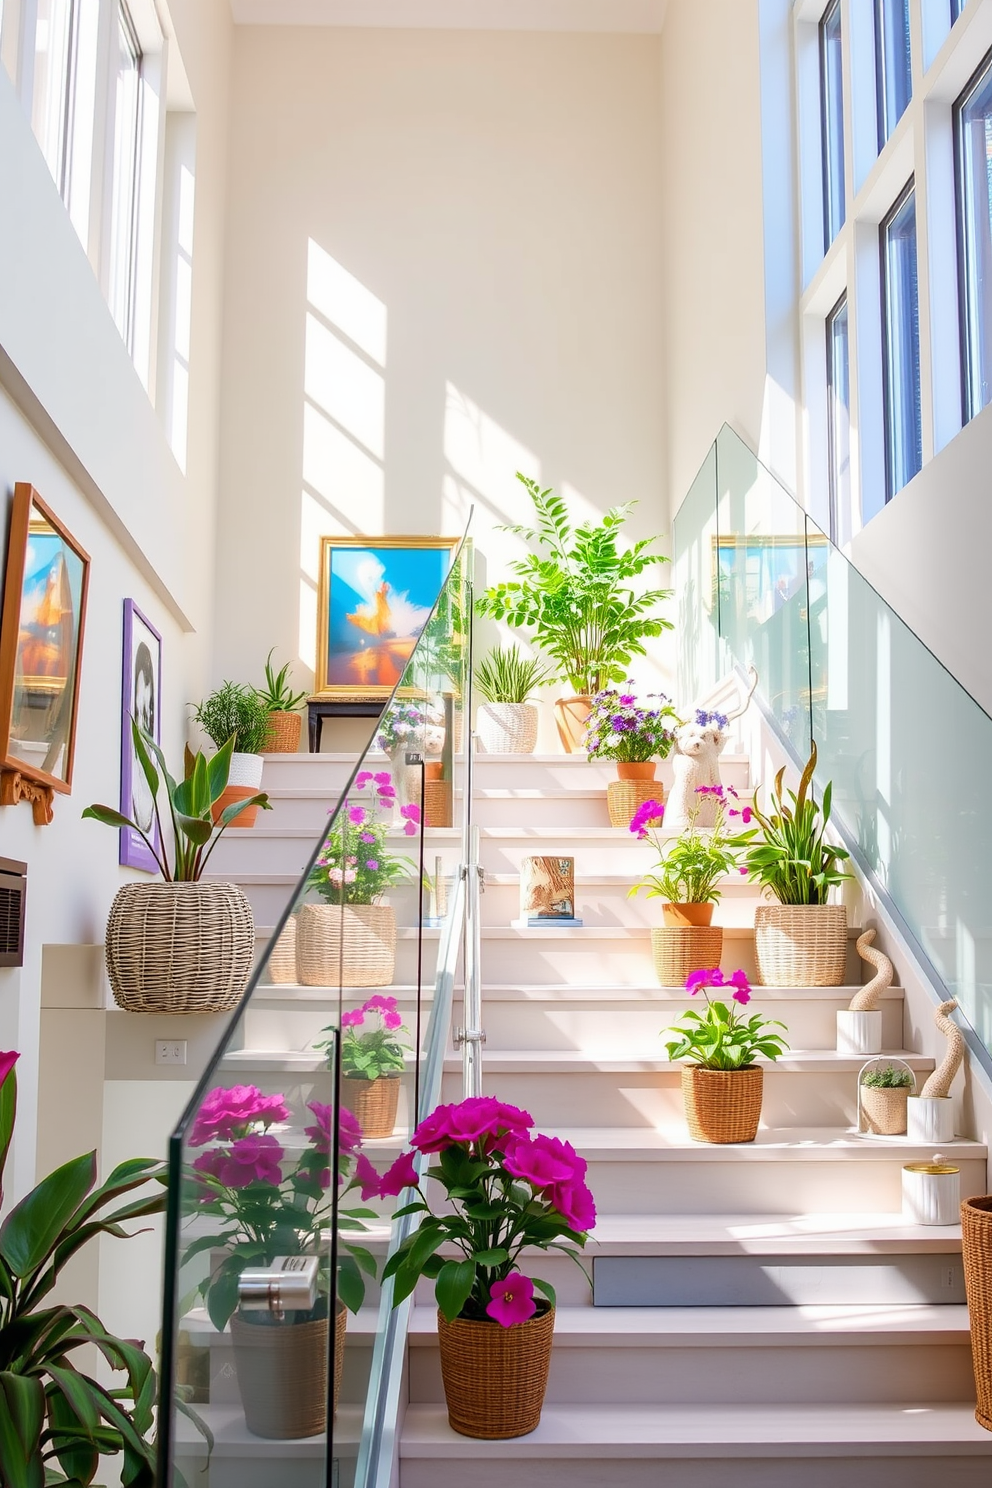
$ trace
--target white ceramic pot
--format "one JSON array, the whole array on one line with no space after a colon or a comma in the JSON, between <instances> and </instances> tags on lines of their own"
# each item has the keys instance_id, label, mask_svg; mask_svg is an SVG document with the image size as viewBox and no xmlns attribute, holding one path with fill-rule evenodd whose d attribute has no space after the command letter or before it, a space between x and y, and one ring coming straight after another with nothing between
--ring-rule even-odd
<instances>
[{"instance_id":1,"label":"white ceramic pot","mask_svg":"<svg viewBox=\"0 0 992 1488\"><path fill-rule=\"evenodd\" d=\"M880 1052L882 1048L882 1013L878 1011L859 1011L843 1010L836 1013L837 1028L836 1047L838 1053L856 1055L872 1055Z\"/></svg>"},{"instance_id":2,"label":"white ceramic pot","mask_svg":"<svg viewBox=\"0 0 992 1488\"><path fill-rule=\"evenodd\" d=\"M532 754L536 746L538 727L538 710L535 705L527 703L499 703L488 702L480 704L477 715L477 732L484 751L488 754Z\"/></svg>"},{"instance_id":3,"label":"white ceramic pot","mask_svg":"<svg viewBox=\"0 0 992 1488\"><path fill-rule=\"evenodd\" d=\"M909 1096L907 1104L907 1135L911 1139L927 1143L941 1144L954 1141L954 1110L952 1097L931 1097Z\"/></svg>"},{"instance_id":4,"label":"white ceramic pot","mask_svg":"<svg viewBox=\"0 0 992 1488\"><path fill-rule=\"evenodd\" d=\"M942 1162L937 1154L933 1163L906 1164L902 1171L902 1205L904 1218L911 1223L934 1226L956 1225L960 1217L960 1177L958 1168Z\"/></svg>"},{"instance_id":5,"label":"white ceramic pot","mask_svg":"<svg viewBox=\"0 0 992 1488\"><path fill-rule=\"evenodd\" d=\"M254 792L260 788L264 764L264 759L260 754L232 753L228 782L228 786L248 787Z\"/></svg>"}]
</instances>

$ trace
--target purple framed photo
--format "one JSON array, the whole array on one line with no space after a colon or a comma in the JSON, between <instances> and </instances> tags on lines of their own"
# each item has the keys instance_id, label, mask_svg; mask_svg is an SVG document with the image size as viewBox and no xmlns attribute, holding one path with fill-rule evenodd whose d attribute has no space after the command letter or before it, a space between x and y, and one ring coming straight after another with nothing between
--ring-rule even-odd
<instances>
[{"instance_id":1,"label":"purple framed photo","mask_svg":"<svg viewBox=\"0 0 992 1488\"><path fill-rule=\"evenodd\" d=\"M124 600L122 687L121 813L140 825L159 852L161 847L155 819L153 798L134 751L131 729L131 715L159 744L161 740L161 637L131 599ZM121 828L119 861L122 865L150 872L158 872L156 860L139 833L131 828Z\"/></svg>"}]
</instances>

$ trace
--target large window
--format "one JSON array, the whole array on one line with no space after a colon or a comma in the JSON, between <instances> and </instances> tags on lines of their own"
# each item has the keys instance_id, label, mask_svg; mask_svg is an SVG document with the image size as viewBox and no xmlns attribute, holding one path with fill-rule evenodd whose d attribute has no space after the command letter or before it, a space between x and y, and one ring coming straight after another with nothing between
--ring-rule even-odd
<instances>
[{"instance_id":1,"label":"large window","mask_svg":"<svg viewBox=\"0 0 992 1488\"><path fill-rule=\"evenodd\" d=\"M880 227L883 304L883 356L886 462L886 501L892 498L922 467L922 434L916 212L914 188L911 182Z\"/></svg>"},{"instance_id":2,"label":"large window","mask_svg":"<svg viewBox=\"0 0 992 1488\"><path fill-rule=\"evenodd\" d=\"M969 420L987 404L992 396L992 58L988 58L955 107L955 125L958 172L958 222L961 270L964 418Z\"/></svg>"},{"instance_id":3,"label":"large window","mask_svg":"<svg viewBox=\"0 0 992 1488\"><path fill-rule=\"evenodd\" d=\"M840 0L832 0L822 18L819 29L822 142L824 181L824 247L828 248L845 220L845 193L841 21Z\"/></svg>"},{"instance_id":4,"label":"large window","mask_svg":"<svg viewBox=\"0 0 992 1488\"><path fill-rule=\"evenodd\" d=\"M846 292L827 317L826 326L828 436L828 464L830 535L835 543L845 542L849 536L851 505L850 432L850 375L848 306Z\"/></svg>"},{"instance_id":5,"label":"large window","mask_svg":"<svg viewBox=\"0 0 992 1488\"><path fill-rule=\"evenodd\" d=\"M875 34L879 149L883 147L908 106L912 93L909 0L875 0Z\"/></svg>"},{"instance_id":6,"label":"large window","mask_svg":"<svg viewBox=\"0 0 992 1488\"><path fill-rule=\"evenodd\" d=\"M961 14L966 0L950 0L950 17L952 25Z\"/></svg>"},{"instance_id":7,"label":"large window","mask_svg":"<svg viewBox=\"0 0 992 1488\"><path fill-rule=\"evenodd\" d=\"M74 60L76 8L74 0L37 0L32 107L32 123L35 134L61 195L66 199L70 172L69 149L71 112L71 92Z\"/></svg>"},{"instance_id":8,"label":"large window","mask_svg":"<svg viewBox=\"0 0 992 1488\"><path fill-rule=\"evenodd\" d=\"M118 6L116 93L115 101L113 183L110 249L109 303L116 322L126 342L131 346L134 293L133 286L136 245L136 213L139 153L141 52L127 6L122 3Z\"/></svg>"}]
</instances>

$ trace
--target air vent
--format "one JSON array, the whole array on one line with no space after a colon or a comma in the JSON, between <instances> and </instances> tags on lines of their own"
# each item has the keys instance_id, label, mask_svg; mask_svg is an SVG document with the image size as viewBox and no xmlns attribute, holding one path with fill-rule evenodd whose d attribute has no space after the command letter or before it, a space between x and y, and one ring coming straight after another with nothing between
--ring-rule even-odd
<instances>
[{"instance_id":1,"label":"air vent","mask_svg":"<svg viewBox=\"0 0 992 1488\"><path fill-rule=\"evenodd\" d=\"M27 864L0 857L0 967L18 967L23 965L23 952L26 896L26 878Z\"/></svg>"}]
</instances>

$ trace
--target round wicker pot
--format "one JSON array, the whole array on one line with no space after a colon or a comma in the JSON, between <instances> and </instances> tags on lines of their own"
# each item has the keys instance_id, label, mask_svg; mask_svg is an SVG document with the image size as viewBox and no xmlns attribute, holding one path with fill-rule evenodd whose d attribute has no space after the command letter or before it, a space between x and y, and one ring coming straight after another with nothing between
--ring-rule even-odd
<instances>
[{"instance_id":1,"label":"round wicker pot","mask_svg":"<svg viewBox=\"0 0 992 1488\"><path fill-rule=\"evenodd\" d=\"M700 903L676 903L664 902L662 906L665 925L671 926L711 926L715 906L712 902Z\"/></svg>"},{"instance_id":2,"label":"round wicker pot","mask_svg":"<svg viewBox=\"0 0 992 1488\"><path fill-rule=\"evenodd\" d=\"M548 1379L555 1313L549 1306L529 1320L506 1328L495 1322L459 1318L450 1324L439 1311L438 1323L441 1369L450 1426L459 1434L478 1439L505 1439L528 1434L538 1426Z\"/></svg>"},{"instance_id":3,"label":"round wicker pot","mask_svg":"<svg viewBox=\"0 0 992 1488\"><path fill-rule=\"evenodd\" d=\"M396 933L395 911L391 905L325 905L303 904L298 914L296 960L300 983L305 986L384 987L392 984L395 959Z\"/></svg>"},{"instance_id":4,"label":"round wicker pot","mask_svg":"<svg viewBox=\"0 0 992 1488\"><path fill-rule=\"evenodd\" d=\"M901 1135L907 1132L907 1105L909 1093L909 1087L898 1087L890 1088L869 1086L862 1084L860 1088L860 1106L865 1127L869 1132L880 1135Z\"/></svg>"},{"instance_id":5,"label":"round wicker pot","mask_svg":"<svg viewBox=\"0 0 992 1488\"><path fill-rule=\"evenodd\" d=\"M268 962L269 980L275 985L297 984L296 945L296 937L297 923L296 916L292 915L271 950Z\"/></svg>"},{"instance_id":6,"label":"round wicker pot","mask_svg":"<svg viewBox=\"0 0 992 1488\"><path fill-rule=\"evenodd\" d=\"M451 827L453 822L453 795L452 784L450 780L433 779L427 778L424 785L424 826L428 828L442 828Z\"/></svg>"},{"instance_id":7,"label":"round wicker pot","mask_svg":"<svg viewBox=\"0 0 992 1488\"><path fill-rule=\"evenodd\" d=\"M637 810L646 802L652 800L663 803L664 795L662 784L650 779L619 779L607 783L607 801L610 823L613 827L628 828Z\"/></svg>"},{"instance_id":8,"label":"round wicker pot","mask_svg":"<svg viewBox=\"0 0 992 1488\"><path fill-rule=\"evenodd\" d=\"M802 905L762 904L755 909L755 944L758 985L779 987L817 987L843 985L845 978L847 951L847 911L843 905Z\"/></svg>"},{"instance_id":9,"label":"round wicker pot","mask_svg":"<svg viewBox=\"0 0 992 1488\"><path fill-rule=\"evenodd\" d=\"M720 966L723 947L723 927L662 926L651 928L652 951L656 973L660 985L666 987L683 987L691 972Z\"/></svg>"},{"instance_id":10,"label":"round wicker pot","mask_svg":"<svg viewBox=\"0 0 992 1488\"><path fill-rule=\"evenodd\" d=\"M581 750L584 746L585 734L592 706L592 697L587 695L577 695L556 700L554 705L556 722L561 742L565 752L570 753Z\"/></svg>"},{"instance_id":11,"label":"round wicker pot","mask_svg":"<svg viewBox=\"0 0 992 1488\"><path fill-rule=\"evenodd\" d=\"M268 733L265 739L262 750L263 754L296 753L299 749L303 717L300 713L281 710L272 710L268 716Z\"/></svg>"},{"instance_id":12,"label":"round wicker pot","mask_svg":"<svg viewBox=\"0 0 992 1488\"><path fill-rule=\"evenodd\" d=\"M238 1387L249 1432L268 1440L286 1440L311 1437L326 1429L328 1370L329 1325L328 1318L302 1323L250 1322L236 1312L230 1322ZM336 1413L343 1371L347 1313L343 1305L338 1308L335 1331L333 1408Z\"/></svg>"},{"instance_id":13,"label":"round wicker pot","mask_svg":"<svg viewBox=\"0 0 992 1488\"><path fill-rule=\"evenodd\" d=\"M529 703L500 703L489 702L480 704L477 714L477 732L484 751L489 754L532 754L536 746L538 730L539 714L536 706Z\"/></svg>"},{"instance_id":14,"label":"round wicker pot","mask_svg":"<svg viewBox=\"0 0 992 1488\"><path fill-rule=\"evenodd\" d=\"M254 927L250 902L235 884L204 881L193 883L127 883L116 893L108 919L105 948L107 971L116 1003L126 1011L161 1014L205 1013L229 1010L238 1003L249 979L254 951Z\"/></svg>"},{"instance_id":15,"label":"round wicker pot","mask_svg":"<svg viewBox=\"0 0 992 1488\"><path fill-rule=\"evenodd\" d=\"M697 1066L683 1066L681 1074L682 1092L686 1119L691 1138L696 1141L718 1144L748 1143L756 1138L761 1112L763 1089L763 1069L758 1065L732 1071L711 1070Z\"/></svg>"},{"instance_id":16,"label":"round wicker pot","mask_svg":"<svg viewBox=\"0 0 992 1488\"><path fill-rule=\"evenodd\" d=\"M992 1432L992 1195L968 1198L961 1203L962 1250L977 1401L975 1416L979 1425Z\"/></svg>"},{"instance_id":17,"label":"round wicker pot","mask_svg":"<svg viewBox=\"0 0 992 1488\"><path fill-rule=\"evenodd\" d=\"M654 781L657 766L655 761L616 761L617 779L623 781Z\"/></svg>"},{"instance_id":18,"label":"round wicker pot","mask_svg":"<svg viewBox=\"0 0 992 1488\"><path fill-rule=\"evenodd\" d=\"M341 1103L355 1115L364 1138L382 1138L392 1136L396 1126L401 1080L399 1074L391 1076L383 1076L373 1080L341 1078Z\"/></svg>"}]
</instances>

